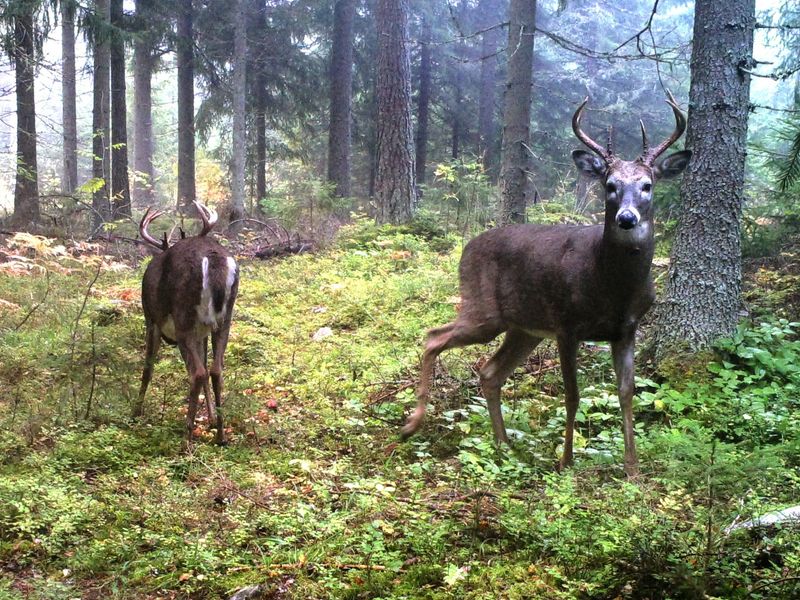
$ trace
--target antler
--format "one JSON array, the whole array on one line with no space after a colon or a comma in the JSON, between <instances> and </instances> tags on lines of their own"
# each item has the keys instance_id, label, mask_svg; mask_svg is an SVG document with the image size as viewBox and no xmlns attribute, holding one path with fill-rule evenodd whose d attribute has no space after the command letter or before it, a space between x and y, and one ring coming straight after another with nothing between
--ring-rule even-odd
<instances>
[{"instance_id":1,"label":"antler","mask_svg":"<svg viewBox=\"0 0 800 600\"><path fill-rule=\"evenodd\" d=\"M573 131L578 139L602 158L609 165L613 159L613 154L610 141L610 133L607 148L604 149L602 145L591 139L588 135L584 133L580 127L580 123L584 109L589 99L588 95L573 115L572 124Z\"/></svg>"},{"instance_id":2,"label":"antler","mask_svg":"<svg viewBox=\"0 0 800 600\"><path fill-rule=\"evenodd\" d=\"M147 230L151 222L163 214L163 212L159 210L153 211L152 207L148 207L139 225L139 233L141 238L150 245L159 250L164 251L168 249L168 243L166 238L161 242L152 237Z\"/></svg>"},{"instance_id":3,"label":"antler","mask_svg":"<svg viewBox=\"0 0 800 600\"><path fill-rule=\"evenodd\" d=\"M651 166L657 158L682 136L686 128L686 118L677 103L672 93L668 90L667 92L668 98L665 102L672 108L676 121L676 125L675 129L668 139L663 142L652 149L648 149L648 143L644 125L640 120L643 142L643 151L639 160L646 165Z\"/></svg>"},{"instance_id":4,"label":"antler","mask_svg":"<svg viewBox=\"0 0 800 600\"><path fill-rule=\"evenodd\" d=\"M198 236L205 236L212 230L218 219L217 212L205 206L198 201L194 201L194 204L203 223L203 227Z\"/></svg>"}]
</instances>

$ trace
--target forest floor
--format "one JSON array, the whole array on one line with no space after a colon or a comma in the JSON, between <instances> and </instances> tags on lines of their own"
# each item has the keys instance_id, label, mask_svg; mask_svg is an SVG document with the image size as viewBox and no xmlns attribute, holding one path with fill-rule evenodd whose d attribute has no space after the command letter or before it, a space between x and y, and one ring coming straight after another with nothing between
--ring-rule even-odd
<instances>
[{"instance_id":1,"label":"forest floor","mask_svg":"<svg viewBox=\"0 0 800 600\"><path fill-rule=\"evenodd\" d=\"M401 444L397 432L414 403L413 390L425 329L451 321L456 311L459 242L412 229L380 228L363 221L343 230L335 244L318 252L269 261L241 260L241 288L224 369L229 446L216 447L209 436L188 450L183 445L186 378L176 350L163 347L141 423L128 418L139 383L144 343L139 288L143 265L102 248L26 236L6 237L0 246L0 600L26 598L226 598L245 585L260 585L263 598L507 599L628 598L795 598L800 596L800 532L794 526L728 531L730 525L800 502L800 346L797 333L800 252L788 246L779 258L749 265L747 295L751 316L738 333L700 363L678 364L656 376L640 366L636 401L637 439L642 475L632 482L623 475L621 421L607 345L586 343L579 356L581 399L575 468L555 474L564 425L560 372L552 345L542 345L503 390L506 421L513 440L510 449L495 447L475 371L490 349L482 346L445 353L438 368L431 411L420 434Z\"/></svg>"}]
</instances>

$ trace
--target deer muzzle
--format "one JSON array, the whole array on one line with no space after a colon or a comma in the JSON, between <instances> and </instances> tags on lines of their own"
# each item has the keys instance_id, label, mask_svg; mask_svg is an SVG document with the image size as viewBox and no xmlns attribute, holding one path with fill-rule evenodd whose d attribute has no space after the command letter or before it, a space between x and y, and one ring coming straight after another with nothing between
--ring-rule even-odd
<instances>
[{"instance_id":1,"label":"deer muzzle","mask_svg":"<svg viewBox=\"0 0 800 600\"><path fill-rule=\"evenodd\" d=\"M625 230L633 229L640 221L640 216L638 212L635 208L626 208L619 211L616 216L616 221L619 227Z\"/></svg>"}]
</instances>

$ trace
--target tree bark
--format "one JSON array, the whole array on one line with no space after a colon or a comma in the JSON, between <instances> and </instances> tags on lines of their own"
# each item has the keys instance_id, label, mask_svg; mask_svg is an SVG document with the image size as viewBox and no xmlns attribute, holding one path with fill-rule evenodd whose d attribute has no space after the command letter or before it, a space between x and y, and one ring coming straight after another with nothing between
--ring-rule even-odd
<instances>
[{"instance_id":1,"label":"tree bark","mask_svg":"<svg viewBox=\"0 0 800 600\"><path fill-rule=\"evenodd\" d=\"M13 57L15 69L17 124L17 160L13 222L17 226L26 228L40 218L38 190L38 180L35 118L34 69L34 47L33 4L29 3L24 11L14 17Z\"/></svg>"},{"instance_id":2,"label":"tree bark","mask_svg":"<svg viewBox=\"0 0 800 600\"><path fill-rule=\"evenodd\" d=\"M330 90L330 114L328 160L328 180L335 185L335 194L340 197L347 197L351 195L350 178L352 81L355 0L338 0L335 6L329 82Z\"/></svg>"},{"instance_id":3,"label":"tree bark","mask_svg":"<svg viewBox=\"0 0 800 600\"><path fill-rule=\"evenodd\" d=\"M155 172L153 160L154 147L153 140L152 109L152 75L155 61L151 49L152 44L143 32L134 40L134 128L133 161L134 178L132 191L134 201L144 206L152 206L155 201ZM152 13L152 0L136 0L136 14L142 23L147 23Z\"/></svg>"},{"instance_id":4,"label":"tree bark","mask_svg":"<svg viewBox=\"0 0 800 600\"><path fill-rule=\"evenodd\" d=\"M235 20L233 74L233 107L232 156L232 197L230 215L230 222L234 224L234 230L239 230L239 224L233 222L244 218L245 175L247 142L246 133L246 74L247 52L247 0L237 0L235 7Z\"/></svg>"},{"instance_id":5,"label":"tree bark","mask_svg":"<svg viewBox=\"0 0 800 600\"><path fill-rule=\"evenodd\" d=\"M193 26L193 13L192 0L179 0L178 6L177 29L178 104L178 210L183 213L194 213L193 203L196 198L195 175L194 79Z\"/></svg>"},{"instance_id":6,"label":"tree bark","mask_svg":"<svg viewBox=\"0 0 800 600\"><path fill-rule=\"evenodd\" d=\"M429 112L431 93L432 60L431 43L432 38L430 19L427 15L423 14L423 28L420 52L419 85L417 100L417 129L415 141L416 157L416 163L415 167L418 183L423 184L426 180L427 152L428 138Z\"/></svg>"},{"instance_id":7,"label":"tree bark","mask_svg":"<svg viewBox=\"0 0 800 600\"><path fill-rule=\"evenodd\" d=\"M687 146L693 150L693 156L681 185L681 207L673 246L665 299L660 306L654 341L657 359L672 351L707 347L720 337L734 333L741 307L741 270L740 225L743 200L750 77L744 70L752 65L753 34L755 22L754 0L732 0L723 3L712 0L696 0L688 122Z\"/></svg>"},{"instance_id":8,"label":"tree bark","mask_svg":"<svg viewBox=\"0 0 800 600\"><path fill-rule=\"evenodd\" d=\"M68 195L73 193L78 185L78 172L76 86L75 37L75 4L67 0L62 0L60 7L62 22L62 112L63 134L63 167L61 185L63 193Z\"/></svg>"},{"instance_id":9,"label":"tree bark","mask_svg":"<svg viewBox=\"0 0 800 600\"><path fill-rule=\"evenodd\" d=\"M377 169L375 185L378 208L377 219L379 223L404 223L412 219L415 197L415 168L411 119L411 96L409 56L407 42L408 0L378 0L376 16L378 32L377 102L378 106L377 131Z\"/></svg>"},{"instance_id":10,"label":"tree bark","mask_svg":"<svg viewBox=\"0 0 800 600\"><path fill-rule=\"evenodd\" d=\"M122 35L123 23L123 0L110 0L110 18L115 30L111 37L110 44L111 108L111 172L113 218L131 217L131 205L128 169L127 114L125 47Z\"/></svg>"},{"instance_id":11,"label":"tree bark","mask_svg":"<svg viewBox=\"0 0 800 600\"><path fill-rule=\"evenodd\" d=\"M531 163L529 154L531 103L532 67L536 4L536 0L511 0L509 12L508 77L505 94L505 105L503 121L502 161L501 170L501 186L502 190L500 224L518 223L525 221L525 211L530 194L528 175Z\"/></svg>"},{"instance_id":12,"label":"tree bark","mask_svg":"<svg viewBox=\"0 0 800 600\"><path fill-rule=\"evenodd\" d=\"M108 0L95 0L94 9L98 17L103 23L94 33L93 60L93 134L92 151L93 155L92 168L93 179L98 183L93 193L93 234L97 233L105 221L109 220L111 211L109 198L110 180L110 54L108 31L108 25L110 17Z\"/></svg>"}]
</instances>

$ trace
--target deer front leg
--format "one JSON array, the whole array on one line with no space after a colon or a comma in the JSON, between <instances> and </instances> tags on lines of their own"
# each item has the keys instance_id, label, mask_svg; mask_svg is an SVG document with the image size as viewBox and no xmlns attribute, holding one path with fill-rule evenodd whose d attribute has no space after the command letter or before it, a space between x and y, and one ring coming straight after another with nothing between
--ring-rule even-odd
<instances>
[{"instance_id":1,"label":"deer front leg","mask_svg":"<svg viewBox=\"0 0 800 600\"><path fill-rule=\"evenodd\" d=\"M144 400L146 392L152 377L154 365L156 360L161 340L161 334L159 329L154 323L148 322L146 325L146 347L145 360L141 380L141 384L139 394L136 402L133 408L132 414L134 418L138 418L142 416L144 412Z\"/></svg>"},{"instance_id":2,"label":"deer front leg","mask_svg":"<svg viewBox=\"0 0 800 600\"><path fill-rule=\"evenodd\" d=\"M559 471L573 465L573 444L575 417L579 403L579 396L577 382L577 355L578 343L571 338L559 337L557 341L562 374L565 390L566 424L563 453L559 465Z\"/></svg>"},{"instance_id":3,"label":"deer front leg","mask_svg":"<svg viewBox=\"0 0 800 600\"><path fill-rule=\"evenodd\" d=\"M638 463L635 446L632 404L634 389L634 341L635 331L622 340L611 344L614 366L617 379L618 395L623 417L624 457L624 466L625 472L630 478L639 474Z\"/></svg>"}]
</instances>

